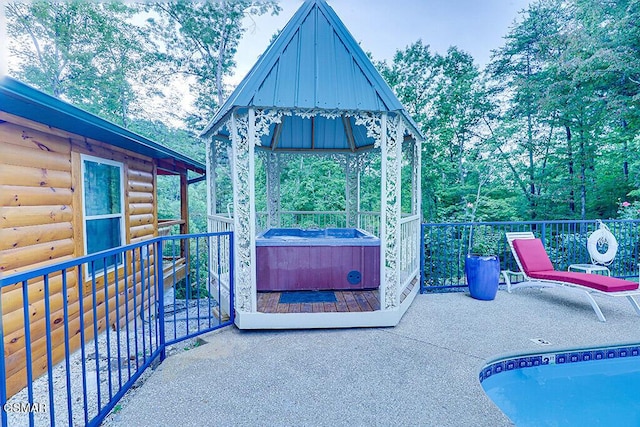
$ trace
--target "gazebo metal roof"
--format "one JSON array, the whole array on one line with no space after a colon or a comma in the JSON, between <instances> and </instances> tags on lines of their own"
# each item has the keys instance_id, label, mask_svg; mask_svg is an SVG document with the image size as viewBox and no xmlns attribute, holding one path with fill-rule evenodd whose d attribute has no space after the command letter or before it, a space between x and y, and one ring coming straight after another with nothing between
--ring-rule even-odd
<instances>
[{"instance_id":1,"label":"gazebo metal roof","mask_svg":"<svg viewBox=\"0 0 640 427\"><path fill-rule=\"evenodd\" d=\"M262 137L260 145L280 150L309 150L356 151L374 146L374 140L367 136L366 128L356 125L352 113L372 113L389 112L401 114L415 137L423 139L417 126L356 41L329 5L323 0L308 0L300 8L223 105L203 132L202 137L214 134L229 135L225 126L233 110L249 108L272 109L308 112L285 117L281 127ZM326 113L318 115L317 110Z\"/></svg>"}]
</instances>

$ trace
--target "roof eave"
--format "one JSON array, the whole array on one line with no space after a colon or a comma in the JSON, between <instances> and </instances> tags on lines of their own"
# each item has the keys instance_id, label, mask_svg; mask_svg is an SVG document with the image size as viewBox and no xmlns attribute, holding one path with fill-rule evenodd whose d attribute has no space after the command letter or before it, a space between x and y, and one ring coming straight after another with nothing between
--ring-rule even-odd
<instances>
[{"instance_id":1,"label":"roof eave","mask_svg":"<svg viewBox=\"0 0 640 427\"><path fill-rule=\"evenodd\" d=\"M157 159L174 159L179 161L189 169L197 173L205 173L206 168L204 164L128 130L73 105L47 94L7 76L2 76L0 80L0 97L7 97L24 106L35 106L43 111L62 115L69 119L67 123L50 123L42 118L47 116L36 117L35 113L27 115L17 110L17 106L3 101L1 109L11 114L18 112L22 116L30 120L43 123L53 128L76 134L78 126L86 127L98 133L105 132L116 137L113 141L101 141L125 149ZM94 139L91 135L81 135ZM119 139L123 140L122 143L115 142Z\"/></svg>"}]
</instances>

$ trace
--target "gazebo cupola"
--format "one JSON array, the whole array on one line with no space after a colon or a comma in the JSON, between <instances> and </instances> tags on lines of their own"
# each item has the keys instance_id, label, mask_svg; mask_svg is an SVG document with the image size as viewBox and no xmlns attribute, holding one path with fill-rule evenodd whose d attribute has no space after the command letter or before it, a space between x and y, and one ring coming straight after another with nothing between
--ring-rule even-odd
<instances>
[{"instance_id":1,"label":"gazebo cupola","mask_svg":"<svg viewBox=\"0 0 640 427\"><path fill-rule=\"evenodd\" d=\"M225 221L234 229L235 285L235 306L237 323L240 328L267 328L385 326L396 324L417 292L420 222L421 134L414 122L334 11L324 0L308 0L300 8L219 110L201 135L209 138L207 151L210 231L218 231ZM267 228L281 228L280 179L281 165L293 156L328 155L342 162L345 173L345 225L356 229L362 226L359 208L359 173L371 152L380 156L380 181L381 185L379 221L373 231L380 239L380 266L379 307L370 312L296 313L267 313L259 311L256 268L256 234L264 228L256 222L255 156L262 156L267 176ZM233 187L232 219L216 212L216 175L219 159L228 153ZM411 169L411 212L401 213L401 171L403 164Z\"/></svg>"}]
</instances>

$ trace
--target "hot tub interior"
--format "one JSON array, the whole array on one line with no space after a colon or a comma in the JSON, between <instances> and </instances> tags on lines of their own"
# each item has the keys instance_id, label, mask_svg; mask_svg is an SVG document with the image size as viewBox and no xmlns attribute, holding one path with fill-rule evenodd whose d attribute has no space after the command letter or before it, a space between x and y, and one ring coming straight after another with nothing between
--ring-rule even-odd
<instances>
[{"instance_id":1,"label":"hot tub interior","mask_svg":"<svg viewBox=\"0 0 640 427\"><path fill-rule=\"evenodd\" d=\"M377 239L375 236L363 230L355 228L337 228L315 229L285 228L276 228L274 229L270 229L262 233L258 237L258 239L262 238L269 239L288 237L305 238L310 239L329 238L333 239L337 238L344 239Z\"/></svg>"}]
</instances>

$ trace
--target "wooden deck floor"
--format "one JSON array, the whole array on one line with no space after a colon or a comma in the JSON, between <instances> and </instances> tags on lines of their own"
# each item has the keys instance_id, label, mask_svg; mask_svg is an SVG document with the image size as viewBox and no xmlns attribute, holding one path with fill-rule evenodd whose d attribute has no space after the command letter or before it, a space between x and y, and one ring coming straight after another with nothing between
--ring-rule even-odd
<instances>
[{"instance_id":1,"label":"wooden deck floor","mask_svg":"<svg viewBox=\"0 0 640 427\"><path fill-rule=\"evenodd\" d=\"M335 312L363 312L380 310L379 290L334 291L337 301L334 303L299 303L283 304L279 303L281 292L258 292L257 299L257 308L259 312L266 313L312 313ZM417 277L404 289L400 297L401 304L418 283Z\"/></svg>"},{"instance_id":2,"label":"wooden deck floor","mask_svg":"<svg viewBox=\"0 0 640 427\"><path fill-rule=\"evenodd\" d=\"M334 303L299 303L283 304L279 303L281 292L259 292L257 303L259 312L268 313L312 313L335 312L358 312L375 311L380 309L379 290L364 290L360 291L334 291L337 301Z\"/></svg>"}]
</instances>

